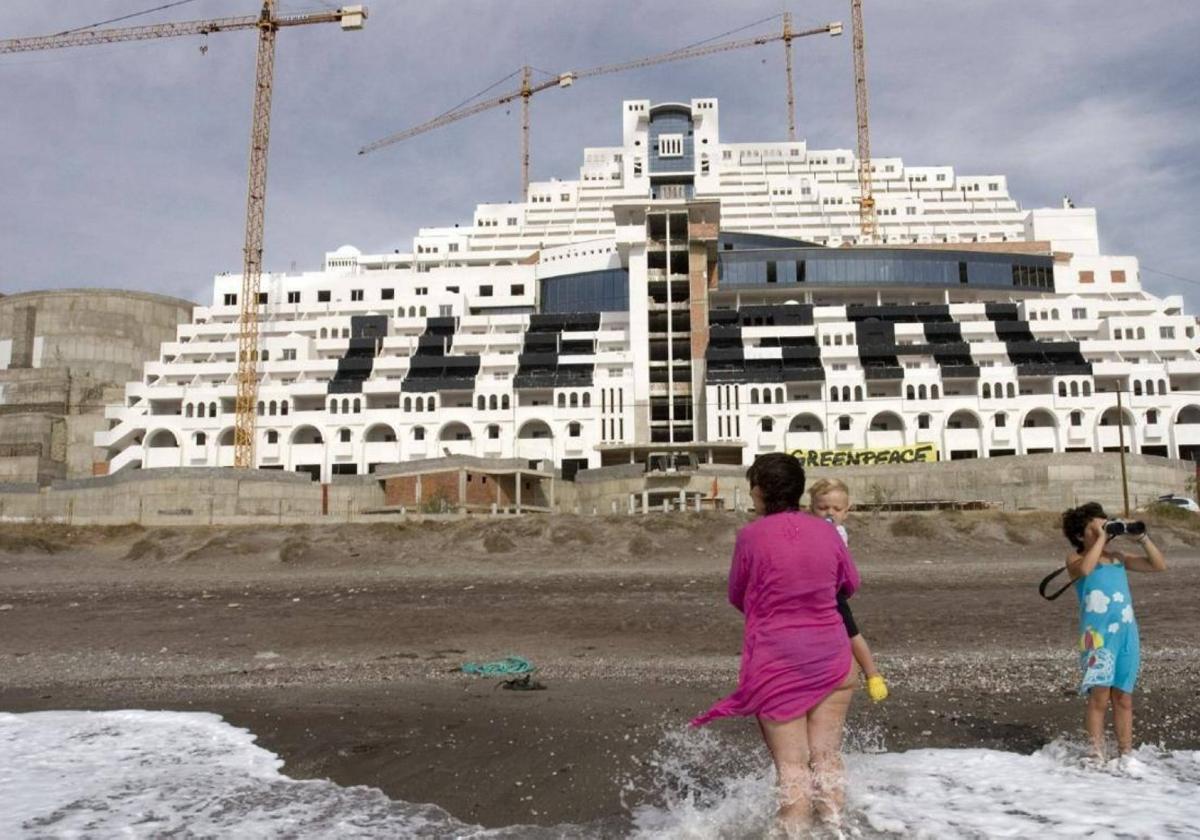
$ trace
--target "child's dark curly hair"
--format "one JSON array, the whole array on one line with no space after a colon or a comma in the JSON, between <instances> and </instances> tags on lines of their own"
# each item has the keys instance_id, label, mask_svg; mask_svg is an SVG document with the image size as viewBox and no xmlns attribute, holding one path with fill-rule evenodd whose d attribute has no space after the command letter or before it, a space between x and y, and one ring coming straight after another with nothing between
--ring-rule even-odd
<instances>
[{"instance_id":1,"label":"child's dark curly hair","mask_svg":"<svg viewBox=\"0 0 1200 840\"><path fill-rule=\"evenodd\" d=\"M768 453L757 458L747 471L747 478L752 488L758 487L762 495L766 515L799 508L799 501L805 489L806 477L803 467L798 459L785 453Z\"/></svg>"},{"instance_id":2,"label":"child's dark curly hair","mask_svg":"<svg viewBox=\"0 0 1200 840\"><path fill-rule=\"evenodd\" d=\"M1084 551L1083 536L1089 522L1095 518L1107 519L1108 517L1103 508L1098 502L1089 502L1066 511L1062 515L1062 531L1067 540L1080 552Z\"/></svg>"}]
</instances>

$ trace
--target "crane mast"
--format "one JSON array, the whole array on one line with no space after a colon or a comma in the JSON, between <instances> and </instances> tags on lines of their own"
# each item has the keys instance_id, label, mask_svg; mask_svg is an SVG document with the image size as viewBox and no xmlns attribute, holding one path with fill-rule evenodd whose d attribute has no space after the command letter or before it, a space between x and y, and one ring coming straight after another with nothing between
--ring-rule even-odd
<instances>
[{"instance_id":1,"label":"crane mast","mask_svg":"<svg viewBox=\"0 0 1200 840\"><path fill-rule=\"evenodd\" d=\"M248 186L244 247L244 266L240 305L238 349L234 463L237 468L254 467L254 439L258 378L259 292L261 278L270 115L273 84L274 52L277 31L280 27L336 22L345 30L361 29L367 14L366 6L353 5L327 11L276 14L275 0L264 0L259 15L104 29L90 28L52 35L0 40L0 54L192 35L200 35L257 28L259 32L251 129Z\"/></svg>"},{"instance_id":2,"label":"crane mast","mask_svg":"<svg viewBox=\"0 0 1200 840\"><path fill-rule=\"evenodd\" d=\"M255 90L251 126L248 187L244 245L244 266L242 282L237 365L237 385L235 409L234 466L240 468L252 468L254 464L255 407L258 388L259 292L261 279L267 162L275 48L277 26L273 19L274 0L265 0L258 25L259 33L256 66Z\"/></svg>"},{"instance_id":3,"label":"crane mast","mask_svg":"<svg viewBox=\"0 0 1200 840\"><path fill-rule=\"evenodd\" d=\"M877 235L877 219L872 187L871 159L868 118L868 100L866 74L864 33L862 9L862 0L851 0L852 34L857 127L857 146L861 241L866 244L874 243Z\"/></svg>"}]
</instances>

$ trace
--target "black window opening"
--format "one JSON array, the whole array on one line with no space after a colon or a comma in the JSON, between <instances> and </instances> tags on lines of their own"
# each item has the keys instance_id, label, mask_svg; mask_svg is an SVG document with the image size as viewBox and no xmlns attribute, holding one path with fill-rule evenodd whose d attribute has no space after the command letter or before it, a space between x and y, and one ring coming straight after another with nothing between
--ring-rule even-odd
<instances>
[{"instance_id":1,"label":"black window opening","mask_svg":"<svg viewBox=\"0 0 1200 840\"><path fill-rule=\"evenodd\" d=\"M331 302L331 290L319 290L317 293L317 298L318 302Z\"/></svg>"},{"instance_id":2,"label":"black window opening","mask_svg":"<svg viewBox=\"0 0 1200 840\"><path fill-rule=\"evenodd\" d=\"M381 290L381 300L393 300L395 297L395 292L394 288L385 288Z\"/></svg>"},{"instance_id":3,"label":"black window opening","mask_svg":"<svg viewBox=\"0 0 1200 840\"><path fill-rule=\"evenodd\" d=\"M766 262L766 283L777 283L777 262L772 260Z\"/></svg>"},{"instance_id":4,"label":"black window opening","mask_svg":"<svg viewBox=\"0 0 1200 840\"><path fill-rule=\"evenodd\" d=\"M958 275L960 284L968 284L968 272L967 263L961 260L958 264Z\"/></svg>"}]
</instances>

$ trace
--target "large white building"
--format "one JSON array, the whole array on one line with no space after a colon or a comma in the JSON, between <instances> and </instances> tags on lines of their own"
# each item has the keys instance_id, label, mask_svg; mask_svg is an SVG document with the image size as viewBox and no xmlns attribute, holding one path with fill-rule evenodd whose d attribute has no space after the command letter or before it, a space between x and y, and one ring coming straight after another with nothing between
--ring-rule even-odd
<instances>
[{"instance_id":1,"label":"large white building","mask_svg":"<svg viewBox=\"0 0 1200 840\"><path fill-rule=\"evenodd\" d=\"M859 244L857 160L851 150L810 150L805 143L722 143L715 99L684 103L624 102L622 146L587 149L578 179L533 183L526 203L479 205L467 225L419 230L410 253L366 255L348 245L328 254L322 271L263 275L256 461L261 468L310 471L316 477L367 472L382 464L454 454L523 458L565 471L643 459L650 450L695 450L701 459L748 463L760 451L857 450L928 444L943 458L1116 449L1121 438L1132 452L1190 459L1200 455L1200 371L1195 328L1179 297L1156 298L1141 289L1136 258L1100 254L1094 209L1020 209L1000 175L964 176L949 167L909 166L895 157L872 161L880 233L875 244ZM240 275L216 277L212 305L200 308L108 415L113 427L96 435L111 469L232 465Z\"/></svg>"}]
</instances>

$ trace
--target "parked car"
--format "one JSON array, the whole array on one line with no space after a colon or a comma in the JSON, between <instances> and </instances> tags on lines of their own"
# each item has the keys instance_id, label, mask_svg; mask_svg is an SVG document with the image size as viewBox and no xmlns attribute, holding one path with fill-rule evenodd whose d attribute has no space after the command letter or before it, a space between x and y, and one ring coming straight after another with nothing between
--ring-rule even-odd
<instances>
[{"instance_id":1,"label":"parked car","mask_svg":"<svg viewBox=\"0 0 1200 840\"><path fill-rule=\"evenodd\" d=\"M1175 494L1167 494L1158 497L1157 503L1162 504L1167 504L1181 508L1196 513L1200 513L1200 507L1195 500L1189 497Z\"/></svg>"}]
</instances>

